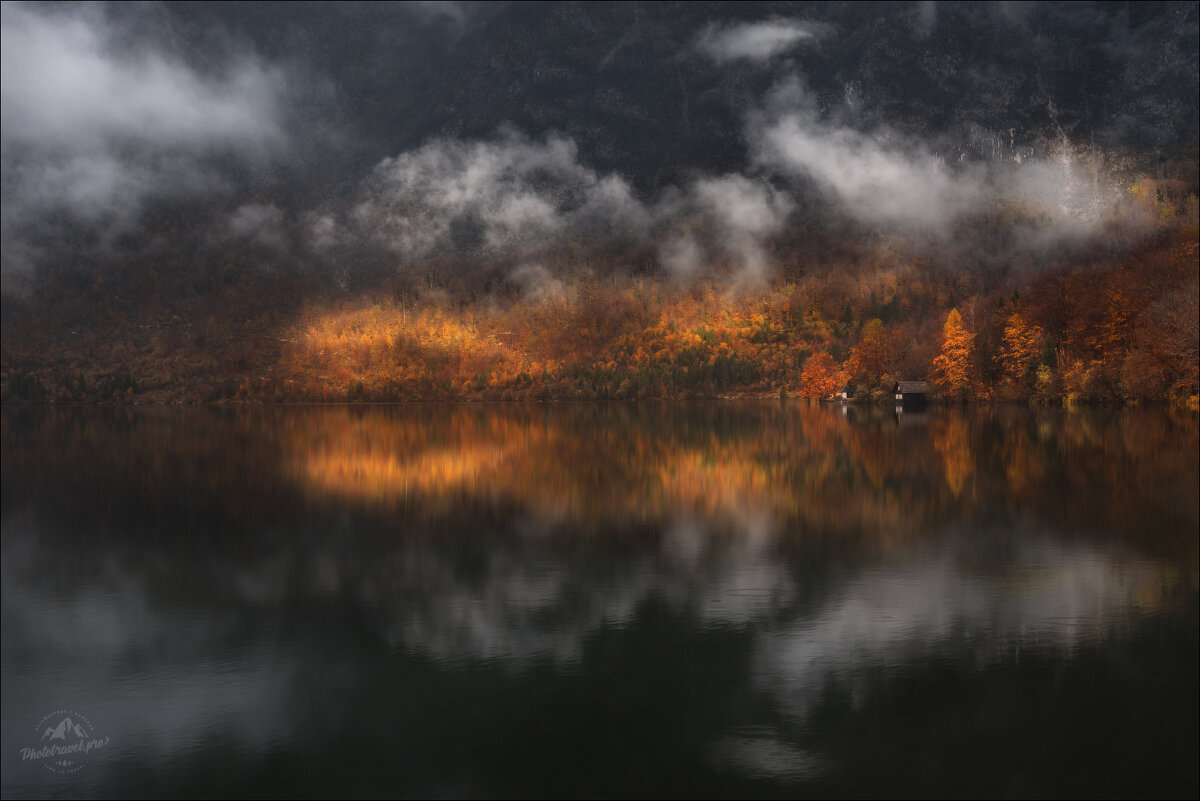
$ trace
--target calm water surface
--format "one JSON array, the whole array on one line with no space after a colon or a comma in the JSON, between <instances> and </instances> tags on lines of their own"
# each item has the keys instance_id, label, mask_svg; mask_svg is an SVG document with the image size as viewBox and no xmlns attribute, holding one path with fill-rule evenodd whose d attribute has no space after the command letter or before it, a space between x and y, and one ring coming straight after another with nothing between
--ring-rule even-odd
<instances>
[{"instance_id":1,"label":"calm water surface","mask_svg":"<svg viewBox=\"0 0 1200 801\"><path fill-rule=\"evenodd\" d=\"M1198 418L1148 411L935 410L923 415L766 403L610 405L4 410L2 414L2 786L4 796L565 796L1194 795L1198 793ZM65 716L104 746L57 767L21 751L80 737L54 728Z\"/></svg>"}]
</instances>

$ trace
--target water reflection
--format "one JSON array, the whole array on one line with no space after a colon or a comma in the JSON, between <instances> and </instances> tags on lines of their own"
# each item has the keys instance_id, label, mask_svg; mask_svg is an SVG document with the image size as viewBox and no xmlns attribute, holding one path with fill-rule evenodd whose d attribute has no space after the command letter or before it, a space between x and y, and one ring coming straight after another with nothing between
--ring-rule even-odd
<instances>
[{"instance_id":1,"label":"water reflection","mask_svg":"<svg viewBox=\"0 0 1200 801\"><path fill-rule=\"evenodd\" d=\"M922 662L948 653L974 667L1009 660L1019 661L1024 650L1045 649L1062 658L1084 642L1126 633L1143 615L1180 600L1177 574L1160 564L1130 558L1130 554L1099 552L1080 545L1066 545L1035 535L1024 535L1002 562L992 563L985 573L954 558L955 545L882 568L864 571L828 591L823 606L759 637L755 654L755 672L758 685L775 695L786 714L802 717L821 696L821 688L833 677L865 684L872 670Z\"/></svg>"},{"instance_id":2,"label":"water reflection","mask_svg":"<svg viewBox=\"0 0 1200 801\"><path fill-rule=\"evenodd\" d=\"M3 585L3 686L5 791L18 787L17 795L71 786L73 794L91 795L108 781L121 781L122 766L132 762L162 770L212 749L215 741L243 753L263 752L292 727L294 650L278 643L245 641L243 614L236 609L215 607L204 595L174 600L157 581L168 569L161 553L137 560L122 548L89 547L64 549L27 514L5 518L0 574ZM71 783L13 759L19 747L27 745L32 722L58 708L79 709L112 741L103 757L88 765L85 783ZM9 777L21 777L10 788Z\"/></svg>"},{"instance_id":3,"label":"water reflection","mask_svg":"<svg viewBox=\"0 0 1200 801\"><path fill-rule=\"evenodd\" d=\"M92 410L3 413L3 689L5 794L201 794L248 786L253 794L343 792L350 786L418 794L484 795L646 791L756 794L766 781L841 793L870 791L860 767L871 734L929 724L949 697L968 710L919 747L949 753L991 727L1027 738L1013 753L1044 747L1052 732L1028 725L1063 704L1062 676L1080 675L1107 717L1155 715L1160 736L1192 748L1144 758L1167 789L1194 785L1197 570L1197 420L1163 413L1037 414L1024 410L930 411L918 425L898 425L891 413L757 404L630 406L308 408L241 412ZM115 746L81 787L19 763L17 740L48 710L76 706L111 735ZM874 769L890 786L944 794L1004 773L979 750L930 785L900 758ZM363 734L364 719L401 721L402 755L380 761L384 744ZM1037 702L1008 701L997 716L996 687L1027 682ZM910 684L932 703L928 710L892 712ZM1087 762L1098 787L1111 787L1106 751ZM1049 793L1063 777L1033 771L1028 787ZM1136 676L1132 689L1107 666L1115 659ZM1088 717L1070 725L1075 739L1093 737ZM323 754L355 767L352 774L314 761ZM902 756L917 745L898 738L889 747ZM564 766L546 769L547 752Z\"/></svg>"}]
</instances>

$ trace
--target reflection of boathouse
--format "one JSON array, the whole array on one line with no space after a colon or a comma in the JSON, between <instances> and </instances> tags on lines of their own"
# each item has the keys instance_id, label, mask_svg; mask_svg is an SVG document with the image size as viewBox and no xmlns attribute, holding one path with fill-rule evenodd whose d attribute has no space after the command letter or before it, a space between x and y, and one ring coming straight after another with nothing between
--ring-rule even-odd
<instances>
[{"instance_id":1,"label":"reflection of boathouse","mask_svg":"<svg viewBox=\"0 0 1200 801\"><path fill-rule=\"evenodd\" d=\"M928 423L929 416L923 407L915 409L912 407L906 408L898 404L892 414L892 419L898 427L902 428L923 427Z\"/></svg>"},{"instance_id":2,"label":"reflection of boathouse","mask_svg":"<svg viewBox=\"0 0 1200 801\"><path fill-rule=\"evenodd\" d=\"M919 408L925 406L928 401L928 384L923 381L906 381L902 380L896 382L893 388L893 393L896 406L907 408Z\"/></svg>"}]
</instances>

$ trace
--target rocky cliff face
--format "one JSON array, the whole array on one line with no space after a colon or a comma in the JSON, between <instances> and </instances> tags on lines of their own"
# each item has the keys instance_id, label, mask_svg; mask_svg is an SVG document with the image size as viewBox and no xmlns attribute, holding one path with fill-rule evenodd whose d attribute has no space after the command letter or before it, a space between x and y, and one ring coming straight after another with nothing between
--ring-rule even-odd
<instances>
[{"instance_id":1,"label":"rocky cliff face","mask_svg":"<svg viewBox=\"0 0 1200 801\"><path fill-rule=\"evenodd\" d=\"M1197 124L1197 6L1193 3L1104 3L1056 4L898 3L575 3L425 6L421 14L371 7L346 13L328 9L303 10L266 24L270 8L216 9L267 49L304 49L321 71L334 76L342 111L377 155L394 154L436 135L482 138L506 122L533 136L556 130L576 140L583 160L601 170L618 170L645 190L663 186L695 170L722 171L745 165L744 119L783 78L796 78L814 95L822 113L849 120L861 130L891 129L929 142L951 158L1009 158L1042 150L1061 140L1156 158L1174 156L1194 143ZM811 33L770 57L714 58L701 47L704 34L762 21L801 23Z\"/></svg>"}]
</instances>

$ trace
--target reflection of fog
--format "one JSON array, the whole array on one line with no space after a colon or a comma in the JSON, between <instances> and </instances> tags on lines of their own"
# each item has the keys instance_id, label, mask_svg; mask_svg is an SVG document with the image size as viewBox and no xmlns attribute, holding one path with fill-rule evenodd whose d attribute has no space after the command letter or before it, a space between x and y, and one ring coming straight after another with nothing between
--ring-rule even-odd
<instances>
[{"instance_id":1,"label":"reflection of fog","mask_svg":"<svg viewBox=\"0 0 1200 801\"><path fill-rule=\"evenodd\" d=\"M612 558L558 558L542 544L530 554L519 543L485 550L469 576L463 576L454 551L414 541L399 544L384 572L355 580L356 592L374 608L390 643L450 664L489 659L520 666L544 658L564 666L578 661L588 636L601 629L626 627L644 603L659 600L698 627L755 628L760 680L793 691L817 687L829 672L843 673L927 656L956 638L969 643L977 659L991 659L1019 648L1067 648L1128 621L1139 603L1156 603L1164 568L1077 544L1024 536L995 562L977 563L960 540L939 550L930 546L872 565L823 577L817 594L801 605L802 571L785 555L764 520L749 518L747 529L714 531L693 517L670 524L657 544Z\"/></svg>"},{"instance_id":2,"label":"reflection of fog","mask_svg":"<svg viewBox=\"0 0 1200 801\"><path fill-rule=\"evenodd\" d=\"M363 653L325 654L322 640L272 634L288 615L322 606L349 609L390 648L448 670L489 663L518 679L536 664L569 673L612 669L590 661L589 641L601 633L631 629L648 603L669 611L692 638L716 631L740 631L737 648L747 648L742 690L769 700L787 721L805 721L831 681L842 683L860 702L888 671L946 658L977 667L1042 649L1068 654L1079 643L1125 629L1141 608L1153 609L1170 589L1172 570L1105 546L1066 541L1025 524L1022 532L963 533L930 539L874 557L813 553L790 542L771 515L748 508L721 524L686 514L626 544L572 539L565 531L451 538L409 532L378 539L353 530L303 532L245 553L211 554L188 566L193 582L175 587L186 559L160 547L112 549L75 540L81 552L57 545L29 519L7 518L3 541L4 704L6 761L16 750L8 724L31 725L54 708L77 708L113 738L113 751L124 757L156 752L177 757L216 739L248 752L264 752L297 734L309 683L327 695L353 679ZM776 720L769 728L736 728L711 744L713 765L768 779L794 780L819 773L825 757L793 744Z\"/></svg>"},{"instance_id":3,"label":"reflection of fog","mask_svg":"<svg viewBox=\"0 0 1200 801\"><path fill-rule=\"evenodd\" d=\"M862 571L831 590L816 612L799 616L784 627L759 634L755 655L756 684L774 695L786 712L802 716L830 679L862 685L871 670L893 668L949 653L978 666L1004 658L1019 660L1023 649L1055 649L1068 652L1080 643L1126 627L1142 605L1157 604L1164 575L1162 566L1044 538L1024 540L1001 563L981 572L965 568L954 552L929 552L907 561Z\"/></svg>"},{"instance_id":4,"label":"reflection of fog","mask_svg":"<svg viewBox=\"0 0 1200 801\"><path fill-rule=\"evenodd\" d=\"M777 532L770 516L760 510L744 509L735 517L732 529L719 536L695 517L685 517L669 525L662 541L662 550L665 557L663 584L677 589L671 596L679 606L704 625L739 627L768 621L773 614L793 605L796 586L787 563L772 555L771 548L776 542Z\"/></svg>"},{"instance_id":5,"label":"reflection of fog","mask_svg":"<svg viewBox=\"0 0 1200 801\"><path fill-rule=\"evenodd\" d=\"M486 661L519 669L543 660L564 668L577 668L589 637L599 631L626 629L646 602L660 602L700 632L711 627L754 630L756 682L781 692L795 708L828 677L916 660L964 643L973 659L986 662L1032 648L1066 649L1127 623L1140 606L1153 607L1170 581L1168 568L1115 551L1030 533L950 536L890 553L886 558L833 566L805 564L806 555L789 551L769 515L748 510L736 520L717 525L692 516L681 517L637 545L609 551L602 542L591 548L551 534L446 542L435 536L403 536L347 552L297 543L210 570L222 582L220 591L251 607L273 607L291 600L340 598L366 610L370 627L392 646L450 666ZM187 658L223 636L231 621L221 617L176 615L167 626L139 585L127 578L113 594L40 606L36 628L43 648L62 641L78 652L94 643L97 652L125 652L149 638ZM20 560L5 559L8 577Z\"/></svg>"},{"instance_id":6,"label":"reflection of fog","mask_svg":"<svg viewBox=\"0 0 1200 801\"><path fill-rule=\"evenodd\" d=\"M75 710L90 720L99 736L111 738L102 756L88 766L88 787L95 788L108 767L126 759L148 766L147 757L181 757L216 738L241 751L262 751L282 737L289 737L289 685L295 659L285 648L272 642L239 640L241 624L235 610L217 611L207 604L171 604L146 588L152 572L117 557L55 549L41 542L27 520L7 520L3 536L3 656L4 755L6 792L21 787L23 781L44 782L54 777L41 768L19 763L19 752L39 718L58 709Z\"/></svg>"},{"instance_id":7,"label":"reflection of fog","mask_svg":"<svg viewBox=\"0 0 1200 801\"><path fill-rule=\"evenodd\" d=\"M544 721L568 729L602 704L609 724L653 728L685 720L707 767L770 781L799 782L839 768L839 745L822 739L828 711L841 720L847 699L868 718L890 722L886 699L913 677L1006 675L1031 662L1064 666L1131 646L1155 627L1137 623L1143 613L1168 623L1193 620L1196 577L1196 422L1155 414L1033 416L1003 409L931 411L924 426L898 425L870 410L843 417L820 407L772 405L688 407L573 405L511 408L293 409L226 416L206 411L186 419L134 411L117 419L56 409L5 430L2 578L4 795L47 790L15 759L25 731L54 709L75 709L112 738L112 755L90 770L101 795L136 770L164 777L224 763L248 776L290 754L305 762L357 733L374 714L411 724L408 741L427 743L418 772L440 782L475 755L509 751L481 736L459 752L462 737L515 727L535 741ZM621 701L652 706L646 718L630 718Z\"/></svg>"},{"instance_id":8,"label":"reflection of fog","mask_svg":"<svg viewBox=\"0 0 1200 801\"><path fill-rule=\"evenodd\" d=\"M701 522L691 517L669 526L658 548L650 545L615 561L604 557L569 560L544 552L545 543L533 554L510 548L488 549L481 565L469 579L461 577L454 551L401 547L393 564L394 594L380 593L383 581L368 581L373 602L381 612L389 642L441 661L461 664L479 660L495 660L519 667L544 658L564 667L578 663L589 635L603 628L627 628L642 604L655 599L694 617L701 625L747 625L789 602L794 588L787 567L765 552L773 541L764 514L745 516L744 526L717 539Z\"/></svg>"},{"instance_id":9,"label":"reflection of fog","mask_svg":"<svg viewBox=\"0 0 1200 801\"><path fill-rule=\"evenodd\" d=\"M85 580L49 591L36 583L43 572L61 582L62 565L35 537L23 538L8 526L4 541L4 661L66 657L90 667L118 671L152 650L154 657L201 662L233 636L241 609L274 607L292 600L344 598L370 611L370 624L390 645L458 665L485 659L519 666L544 659L563 666L576 662L590 633L627 627L647 601L661 602L700 629L712 627L755 628L758 665L763 681L815 687L829 670L843 673L929 654L955 639L969 642L977 659L991 659L1016 647L1066 648L1128 621L1140 606L1157 604L1167 568L1151 562L1046 535L951 537L892 553L885 559L813 570L802 555L787 550L769 515L748 512L720 528L689 515L666 525L660 537L614 551L545 536L446 543L433 536L406 536L345 551L289 543L236 561L195 567L212 578L197 588L222 599L219 609L194 609L195 596L184 596L176 603L157 601L146 587L158 572L178 569L168 560L124 564L116 552L88 559ZM1008 546L1001 553L975 554L1000 539Z\"/></svg>"},{"instance_id":10,"label":"reflection of fog","mask_svg":"<svg viewBox=\"0 0 1200 801\"><path fill-rule=\"evenodd\" d=\"M765 727L746 727L718 741L712 748L712 760L719 767L732 769L758 779L795 781L804 779L821 772L823 767L821 758L784 741L770 729Z\"/></svg>"},{"instance_id":11,"label":"reflection of fog","mask_svg":"<svg viewBox=\"0 0 1200 801\"><path fill-rule=\"evenodd\" d=\"M575 575L567 565L550 563L528 564L510 553L494 553L488 556L484 577L468 583L456 577L452 559L424 559L419 599L394 603L395 599L379 598L388 642L454 665L481 660L496 660L516 666L547 658L559 665L573 664L579 660L586 635L603 627L628 626L638 605L655 587L653 564L648 560L635 558L604 579Z\"/></svg>"}]
</instances>

